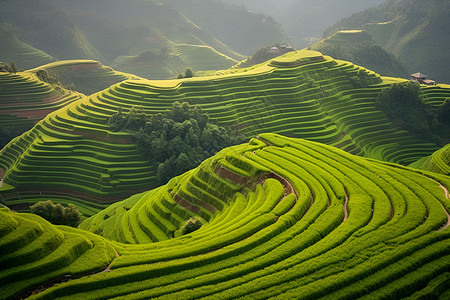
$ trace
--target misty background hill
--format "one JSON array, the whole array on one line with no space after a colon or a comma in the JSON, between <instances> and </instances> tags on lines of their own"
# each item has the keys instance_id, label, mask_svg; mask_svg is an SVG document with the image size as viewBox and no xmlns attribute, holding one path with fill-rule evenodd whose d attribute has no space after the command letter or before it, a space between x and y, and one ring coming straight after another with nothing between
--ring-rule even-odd
<instances>
[{"instance_id":1,"label":"misty background hill","mask_svg":"<svg viewBox=\"0 0 450 300\"><path fill-rule=\"evenodd\" d=\"M450 62L449 22L450 2L437 0L424 1L412 0L315 0L131 0L127 1L115 0L76 1L64 0L2 0L0 4L0 39L0 61L7 62L15 61L20 68L29 69L58 60L75 59L92 59L121 71L152 79L173 79L190 67L194 72L210 70L227 69L253 55L259 49L276 44L285 44L301 49L310 46L329 55L371 68L383 75L392 75L406 78L410 73L420 72L439 82L449 82L450 72L446 67ZM365 30L358 44L338 44L336 38L331 38L338 30Z\"/></svg>"},{"instance_id":2,"label":"misty background hill","mask_svg":"<svg viewBox=\"0 0 450 300\"><path fill-rule=\"evenodd\" d=\"M386 0L313 0L315 1L307 0L221 0L222 2L240 6L244 6L255 13L262 13L272 16L275 20L281 24L293 46L297 48L302 48L306 47L310 44L319 40L324 30L341 19L359 11L382 4Z\"/></svg>"},{"instance_id":3,"label":"misty background hill","mask_svg":"<svg viewBox=\"0 0 450 300\"><path fill-rule=\"evenodd\" d=\"M339 30L346 29L363 29L373 37L377 43L403 60L409 73L420 72L439 82L450 82L450 39L450 18L450 1L434 0L425 1L413 0L391 0L376 8L371 8L355 14L336 23L324 32L323 37L327 37Z\"/></svg>"},{"instance_id":4,"label":"misty background hill","mask_svg":"<svg viewBox=\"0 0 450 300\"><path fill-rule=\"evenodd\" d=\"M287 40L279 24L268 17L250 13L242 8L238 8L212 1L192 2L187 7L184 1L169 0L165 1L141 1L135 0L125 1L113 0L79 1L57 0L8 0L0 2L0 28L10 39L40 51L36 56L36 61L23 61L10 53L25 52L16 47L8 53L2 51L0 61L16 60L20 68L35 67L52 59L58 60L69 59L95 59L105 64L120 66L124 59L151 69L153 62L161 63L159 67L168 69L160 75L166 79L190 66L196 71L202 68L210 69L227 68L244 58L243 54L248 54L265 45ZM191 66L198 56L205 57L204 49L183 49L187 45L191 45L209 47L209 54L213 61L205 66ZM173 57L182 58L172 66ZM186 9L186 15L180 12L178 6ZM202 13L209 10L216 14ZM241 29L237 39L237 28ZM215 66L215 56L219 64ZM195 22L190 19L191 14Z\"/></svg>"}]
</instances>

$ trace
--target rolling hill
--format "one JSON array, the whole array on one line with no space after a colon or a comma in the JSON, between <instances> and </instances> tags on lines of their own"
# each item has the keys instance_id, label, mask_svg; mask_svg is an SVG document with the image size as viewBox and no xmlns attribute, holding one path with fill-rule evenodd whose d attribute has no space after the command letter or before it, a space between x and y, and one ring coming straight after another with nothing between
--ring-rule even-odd
<instances>
[{"instance_id":1,"label":"rolling hill","mask_svg":"<svg viewBox=\"0 0 450 300\"><path fill-rule=\"evenodd\" d=\"M19 62L18 67L22 69L27 69L55 61L55 59L46 53L24 42L15 35L12 30L8 25L4 23L0 23L0 38L1 42L0 47L1 61L5 63Z\"/></svg>"},{"instance_id":2,"label":"rolling hill","mask_svg":"<svg viewBox=\"0 0 450 300\"><path fill-rule=\"evenodd\" d=\"M0 124L1 140L0 147L2 148L13 138L32 128L36 123L42 119L49 113L59 109L85 96L81 93L70 91L58 85L53 85L43 81L31 72L20 72L13 74L6 72L0 72L0 103L1 107L0 114Z\"/></svg>"},{"instance_id":3,"label":"rolling hill","mask_svg":"<svg viewBox=\"0 0 450 300\"><path fill-rule=\"evenodd\" d=\"M314 50L333 57L336 59L346 60L374 71L384 76L408 78L409 75L405 67L396 57L379 46L371 36L362 30L349 30L345 31L340 31L327 38L308 47L308 49Z\"/></svg>"},{"instance_id":4,"label":"rolling hill","mask_svg":"<svg viewBox=\"0 0 450 300\"><path fill-rule=\"evenodd\" d=\"M59 283L33 295L30 299L117 298L141 299L158 298L185 299L199 298L206 299L239 298L265 299L274 298L327 299L372 298L445 298L449 295L450 221L449 177L355 156L330 146L314 142L271 134L261 134L248 143L224 149L195 169L173 179L166 185L115 204L84 222L83 227L121 242L106 241L86 231L69 231L66 227L52 226L35 216L2 212L0 247L4 247L0 259L19 257L14 266L0 272L1 281L10 295L18 295L30 288L29 282L19 276L33 274L26 263L32 261L33 266L48 266L47 259L57 260L57 255L29 257L24 254L52 236L66 247L59 247L55 252L72 247L76 243L82 243L71 256L75 261L59 274L70 274L73 279ZM180 237L175 233L190 215L203 220L202 228ZM105 272L83 276L82 271L105 268L113 260ZM25 238L22 228L32 232L38 223L45 234L31 233ZM45 284L46 276L33 277L33 283ZM118 252L116 258L109 244ZM90 263L81 266L77 261ZM11 243L18 238L22 243Z\"/></svg>"},{"instance_id":5,"label":"rolling hill","mask_svg":"<svg viewBox=\"0 0 450 300\"><path fill-rule=\"evenodd\" d=\"M41 70L46 70L51 75L56 76L64 86L72 85L73 89L86 95L89 95L107 88L119 82L130 79L142 79L135 75L116 71L109 67L101 64L100 62L91 60L65 60L46 64L27 71L30 72L35 73Z\"/></svg>"},{"instance_id":6,"label":"rolling hill","mask_svg":"<svg viewBox=\"0 0 450 300\"><path fill-rule=\"evenodd\" d=\"M447 145L433 153L432 155L425 157L411 164L410 163L410 167L429 171L437 173L446 175L450 175L450 144Z\"/></svg>"},{"instance_id":7,"label":"rolling hill","mask_svg":"<svg viewBox=\"0 0 450 300\"><path fill-rule=\"evenodd\" d=\"M341 29L363 29L373 37L377 43L404 61L406 67L410 74L418 72L426 74L432 79L446 83L450 82L450 71L446 66L450 63L449 52L450 46L448 37L450 34L448 16L450 12L450 2L435 0L425 2L417 0L408 1L404 0L398 1L391 0L378 7L366 10L339 21L324 32L324 38Z\"/></svg>"},{"instance_id":8,"label":"rolling hill","mask_svg":"<svg viewBox=\"0 0 450 300\"><path fill-rule=\"evenodd\" d=\"M386 0L342 0L338 1L332 0L221 0L222 2L246 7L254 13L262 13L273 17L275 21L281 24L284 31L289 38L289 42L297 48L304 48L320 40L322 33L325 29L341 19L349 16L362 10L382 4Z\"/></svg>"},{"instance_id":9,"label":"rolling hill","mask_svg":"<svg viewBox=\"0 0 450 300\"><path fill-rule=\"evenodd\" d=\"M147 114L163 112L176 101L198 105L209 114L211 120L230 129L232 135L250 138L262 131L299 137L336 146L351 153L392 162L408 164L430 154L438 148L435 144L412 136L389 121L385 114L375 107L375 99L381 90L403 80L380 76L375 73L345 61L336 60L314 51L303 50L293 52L247 69L231 69L217 72L209 76L178 80L157 81L135 80L124 81L74 103L48 115L31 130L18 137L3 149L0 158L0 167L6 171L1 189L3 202L14 209L23 209L42 198L51 197L65 201L74 201L83 211L84 215L90 215L111 203L154 187L156 171L143 158L138 150L131 134L124 132L111 132L108 125L108 118L120 110L127 111L138 107ZM450 92L447 86L435 86L424 96L428 103L442 103ZM356 88L350 78L361 76L369 86Z\"/></svg>"},{"instance_id":10,"label":"rolling hill","mask_svg":"<svg viewBox=\"0 0 450 300\"><path fill-rule=\"evenodd\" d=\"M252 52L262 46L285 41L286 37L278 24L272 20L265 20L264 16L253 14L242 8L231 8L215 1L182 1L168 0L160 1L150 0L146 1L132 0L126 2L117 0L76 1L60 0L6 0L0 2L0 24L8 23L9 30L14 32L18 39L4 40L20 52L16 55L11 55L11 47L0 51L0 61L8 62L12 58L23 68L36 67L51 61L42 61L45 55L60 60L86 59L95 60L107 65L111 65L116 69L152 79L166 79L175 77L187 68L199 71L228 68L245 57L240 53ZM25 57L19 55L24 47L33 49L34 55Z\"/></svg>"}]
</instances>

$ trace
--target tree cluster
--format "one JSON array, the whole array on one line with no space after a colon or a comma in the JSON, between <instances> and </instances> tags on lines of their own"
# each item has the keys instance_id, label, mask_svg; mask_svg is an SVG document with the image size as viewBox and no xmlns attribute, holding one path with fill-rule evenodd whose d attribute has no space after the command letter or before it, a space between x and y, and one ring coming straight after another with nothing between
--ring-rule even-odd
<instances>
[{"instance_id":1,"label":"tree cluster","mask_svg":"<svg viewBox=\"0 0 450 300\"><path fill-rule=\"evenodd\" d=\"M181 236L182 235L188 234L190 233L197 230L202 227L203 224L201 220L195 217L190 217L180 229Z\"/></svg>"},{"instance_id":2,"label":"tree cluster","mask_svg":"<svg viewBox=\"0 0 450 300\"><path fill-rule=\"evenodd\" d=\"M157 179L160 184L167 182L171 178L195 167L207 158L213 155L218 151L233 144L238 141L231 138L225 128L210 123L208 115L198 107L191 107L188 102L181 103L175 102L170 110L163 114L159 113L149 117L142 110L132 109L127 114L120 111L109 118L109 123L111 131L127 131L134 135L138 149L143 155L157 170Z\"/></svg>"},{"instance_id":3,"label":"tree cluster","mask_svg":"<svg viewBox=\"0 0 450 300\"><path fill-rule=\"evenodd\" d=\"M11 62L10 64L2 63L0 63L0 72L7 72L11 74L15 74L19 71L17 67L15 62Z\"/></svg>"},{"instance_id":4,"label":"tree cluster","mask_svg":"<svg viewBox=\"0 0 450 300\"><path fill-rule=\"evenodd\" d=\"M55 90L61 91L61 88L64 88L68 90L74 91L76 86L72 83L68 84L67 86L63 86L58 77L59 76L49 74L47 70L43 69L41 69L36 72L36 76L42 81L47 83L51 85L55 88Z\"/></svg>"},{"instance_id":5,"label":"tree cluster","mask_svg":"<svg viewBox=\"0 0 450 300\"><path fill-rule=\"evenodd\" d=\"M362 70L358 70L357 75L352 76L350 79L350 83L351 83L353 87L358 88L363 88L368 86L369 85L370 79L367 72Z\"/></svg>"},{"instance_id":6,"label":"tree cluster","mask_svg":"<svg viewBox=\"0 0 450 300\"><path fill-rule=\"evenodd\" d=\"M376 100L376 106L385 112L389 118L411 133L411 134L423 139L432 140L439 145L441 139L448 139L448 135L449 123L448 119L450 115L450 100L447 99L436 112L433 112L427 104L423 100L419 83L406 82L408 83L402 83L394 84L390 87L383 90L378 96Z\"/></svg>"},{"instance_id":7,"label":"tree cluster","mask_svg":"<svg viewBox=\"0 0 450 300\"><path fill-rule=\"evenodd\" d=\"M189 68L187 68L184 74L185 75L181 74L180 74L176 77L179 79L187 78L191 78L194 77L194 72Z\"/></svg>"},{"instance_id":8,"label":"tree cluster","mask_svg":"<svg viewBox=\"0 0 450 300\"><path fill-rule=\"evenodd\" d=\"M41 201L31 206L30 207L31 213L36 214L40 216L53 224L58 225L65 225L69 226L76 227L81 223L83 217L76 207L72 204L67 205L69 206L64 206L59 203L57 204L53 203L50 199L46 201Z\"/></svg>"}]
</instances>

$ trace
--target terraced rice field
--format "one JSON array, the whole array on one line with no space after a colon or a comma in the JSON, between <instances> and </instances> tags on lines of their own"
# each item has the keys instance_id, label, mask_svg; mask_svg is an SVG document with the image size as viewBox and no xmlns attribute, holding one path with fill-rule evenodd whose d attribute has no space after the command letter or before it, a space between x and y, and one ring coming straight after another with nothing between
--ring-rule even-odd
<instances>
[{"instance_id":1,"label":"terraced rice field","mask_svg":"<svg viewBox=\"0 0 450 300\"><path fill-rule=\"evenodd\" d=\"M42 69L46 70L52 75L56 75L63 85L74 84L76 90L84 94L89 95L107 88L110 86L122 81L130 79L140 79L138 76L113 70L112 68L103 65L97 61L93 60L65 60L51 63L40 66L29 71L34 73Z\"/></svg>"},{"instance_id":2,"label":"terraced rice field","mask_svg":"<svg viewBox=\"0 0 450 300\"><path fill-rule=\"evenodd\" d=\"M12 213L6 208L0 208L0 262L2 266L0 273L1 299L8 299L20 295L25 296L29 293L21 293L50 282L63 279L67 280L74 276L84 275L96 271L104 270L116 255L114 250L105 239L93 234L89 234L80 230L63 226L54 226L38 216L31 214L18 214Z\"/></svg>"},{"instance_id":3,"label":"terraced rice field","mask_svg":"<svg viewBox=\"0 0 450 300\"><path fill-rule=\"evenodd\" d=\"M413 137L393 125L382 112L376 109L374 102L380 90L401 79L382 78L373 72L344 61L335 60L318 52L304 50L290 53L263 64L246 69L232 69L218 72L212 76L178 80L157 81L127 80L77 102L49 115L31 130L3 149L0 159L0 167L6 171L2 193L5 204L16 205L29 203L26 197L57 194L81 199L80 204L95 203L90 208L93 212L101 206L154 187L155 171L139 156L130 134L109 132L107 119L121 108L126 112L135 106L149 114L162 112L171 107L174 101L187 101L192 105L198 105L208 112L211 119L220 125L230 127L233 134L250 138L261 132L270 132L307 139L336 146L351 153L392 162L408 164L438 149L435 145ZM370 85L366 88L354 89L349 80L360 70L368 75Z\"/></svg>"},{"instance_id":4,"label":"terraced rice field","mask_svg":"<svg viewBox=\"0 0 450 300\"><path fill-rule=\"evenodd\" d=\"M61 298L130 299L221 299L225 298L280 299L299 298L303 299L396 298L447 298L450 291L450 235L449 222L450 200L447 191L450 187L450 177L359 157L323 144L271 134L261 134L247 144L227 148L204 162L197 168L171 180L167 185L120 202L85 221L82 227L120 242L109 242L119 253L105 272L60 283L32 296L31 299ZM193 233L173 238L182 221L194 215L204 220L204 225ZM10 214L6 224L13 217L19 218L22 214Z\"/></svg>"},{"instance_id":5,"label":"terraced rice field","mask_svg":"<svg viewBox=\"0 0 450 300\"><path fill-rule=\"evenodd\" d=\"M423 158L409 165L411 167L419 169L430 171L437 173L446 175L450 175L450 144L447 145L433 153L432 155Z\"/></svg>"},{"instance_id":6,"label":"terraced rice field","mask_svg":"<svg viewBox=\"0 0 450 300\"><path fill-rule=\"evenodd\" d=\"M49 84L38 79L34 74L26 72L20 72L16 74L12 74L4 72L0 72L0 126L8 127L22 127L29 129L36 123L42 119L49 113L59 109L77 100L81 99L84 95L76 92L71 92L61 88L57 90Z\"/></svg>"}]
</instances>

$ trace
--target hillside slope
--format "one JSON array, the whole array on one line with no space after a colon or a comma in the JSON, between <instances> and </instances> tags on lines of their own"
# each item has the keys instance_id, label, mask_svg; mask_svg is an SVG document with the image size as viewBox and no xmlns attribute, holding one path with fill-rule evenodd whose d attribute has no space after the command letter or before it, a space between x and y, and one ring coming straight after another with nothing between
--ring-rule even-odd
<instances>
[{"instance_id":1,"label":"hillside slope","mask_svg":"<svg viewBox=\"0 0 450 300\"><path fill-rule=\"evenodd\" d=\"M47 53L58 60L83 59L92 59L119 69L151 79L161 79L174 78L188 67L196 71L228 68L245 57L239 53L251 52L264 45L285 41L286 37L278 24L271 20L264 20L264 16L253 14L242 8L232 9L215 1L182 1L168 0L160 1L150 0L146 1L134 0L126 1L112 0L80 1L58 0L6 0L0 2L0 10L4 13L0 17L0 22L7 23L22 41ZM7 61L10 56L8 51L0 51L0 61ZM18 56L17 65L22 66L22 57ZM160 53L167 55L156 55Z\"/></svg>"},{"instance_id":2,"label":"hillside slope","mask_svg":"<svg viewBox=\"0 0 450 300\"><path fill-rule=\"evenodd\" d=\"M247 144L227 148L195 169L175 178L166 185L113 206L87 221L84 226L112 238L138 244L111 243L120 255L111 262L110 271L61 283L33 296L32 299L67 298L138 298L205 299L242 298L262 299L283 298L317 299L323 297L330 299L347 299L365 296L371 298L439 297L448 295L450 260L450 236L449 221L450 201L446 192L450 185L450 177L424 172L354 156L335 148L317 143L270 134L262 134ZM167 236L191 215L198 216L204 220L204 225L194 232L175 238Z\"/></svg>"},{"instance_id":3,"label":"hillside slope","mask_svg":"<svg viewBox=\"0 0 450 300\"><path fill-rule=\"evenodd\" d=\"M382 4L386 0L342 0L338 1L332 0L221 0L222 2L237 5L242 5L253 12L266 14L272 17L281 24L283 29L289 37L289 42L297 48L304 48L319 40L322 34L325 29L341 19L349 16L362 10Z\"/></svg>"},{"instance_id":4,"label":"hillside slope","mask_svg":"<svg viewBox=\"0 0 450 300\"><path fill-rule=\"evenodd\" d=\"M46 64L27 71L30 72L35 73L41 70L46 70L50 75L57 76L61 83L66 86L71 85L73 89L86 95L89 95L107 88L121 81L132 79L142 79L135 75L116 71L109 67L103 65L97 61L89 60L65 60Z\"/></svg>"},{"instance_id":5,"label":"hillside slope","mask_svg":"<svg viewBox=\"0 0 450 300\"><path fill-rule=\"evenodd\" d=\"M437 146L427 141L415 138L389 121L384 113L375 108L375 99L381 90L400 80L389 78L382 79L375 73L347 62L333 59L318 52L305 50L289 53L260 65L245 69L234 69L222 71L207 77L196 77L188 79L160 81L130 80L113 85L108 89L85 98L49 115L31 130L13 141L3 149L0 158L0 165L6 172L1 190L5 203L21 207L45 195L69 195L80 199L76 202L94 209L154 187L156 171L144 160L135 143L131 134L124 132L111 132L108 123L108 118L120 110L127 111L137 107L147 114L164 112L176 101L198 105L209 114L211 120L230 129L231 135L249 138L262 131L299 137L330 144L352 153L393 162L410 163L437 150ZM450 91L445 87L435 86L434 90L441 93L429 93L427 97L436 103L443 102ZM350 81L353 76L362 76L369 85L364 88L355 88ZM59 166L60 162L64 162L64 167Z\"/></svg>"},{"instance_id":6,"label":"hillside slope","mask_svg":"<svg viewBox=\"0 0 450 300\"><path fill-rule=\"evenodd\" d=\"M33 72L19 72L15 74L11 74L6 72L0 72L0 104L1 108L0 113L0 148L2 148L13 138L32 128L36 123L44 118L49 113L59 109L66 105L82 98L84 95L80 93L67 90L61 86L47 83L38 78Z\"/></svg>"},{"instance_id":7,"label":"hillside slope","mask_svg":"<svg viewBox=\"0 0 450 300\"><path fill-rule=\"evenodd\" d=\"M0 60L5 63L18 62L18 67L21 69L27 69L55 61L55 59L46 53L24 42L14 34L12 29L8 25L4 23L0 23L0 41L1 39L0 48Z\"/></svg>"},{"instance_id":8,"label":"hillside slope","mask_svg":"<svg viewBox=\"0 0 450 300\"><path fill-rule=\"evenodd\" d=\"M351 31L340 31L327 38L308 47L308 49L315 50L338 59L349 61L374 71L384 76L389 76L407 78L409 75L405 67L396 57L379 46L371 36L364 31L360 30L353 30Z\"/></svg>"},{"instance_id":9,"label":"hillside slope","mask_svg":"<svg viewBox=\"0 0 450 300\"><path fill-rule=\"evenodd\" d=\"M363 29L373 36L376 42L404 61L409 73L422 72L438 82L450 83L450 71L446 66L450 64L450 42L448 38L450 31L448 15L450 14L450 2L437 0L426 1L412 0L391 0L376 8L368 9L338 22L324 32L324 38L341 29Z\"/></svg>"},{"instance_id":10,"label":"hillside slope","mask_svg":"<svg viewBox=\"0 0 450 300\"><path fill-rule=\"evenodd\" d=\"M12 213L6 208L0 208L0 261L2 265L0 276L2 292L0 299L11 299L15 297L31 296L32 292L40 291L47 284L52 282L63 281L97 272L104 271L115 256L115 251L107 241L99 236L76 229L64 226L54 226L37 215Z\"/></svg>"},{"instance_id":11,"label":"hillside slope","mask_svg":"<svg viewBox=\"0 0 450 300\"><path fill-rule=\"evenodd\" d=\"M433 153L432 155L423 158L409 165L411 167L419 169L424 170L435 172L441 174L450 175L450 144L447 145Z\"/></svg>"}]
</instances>

